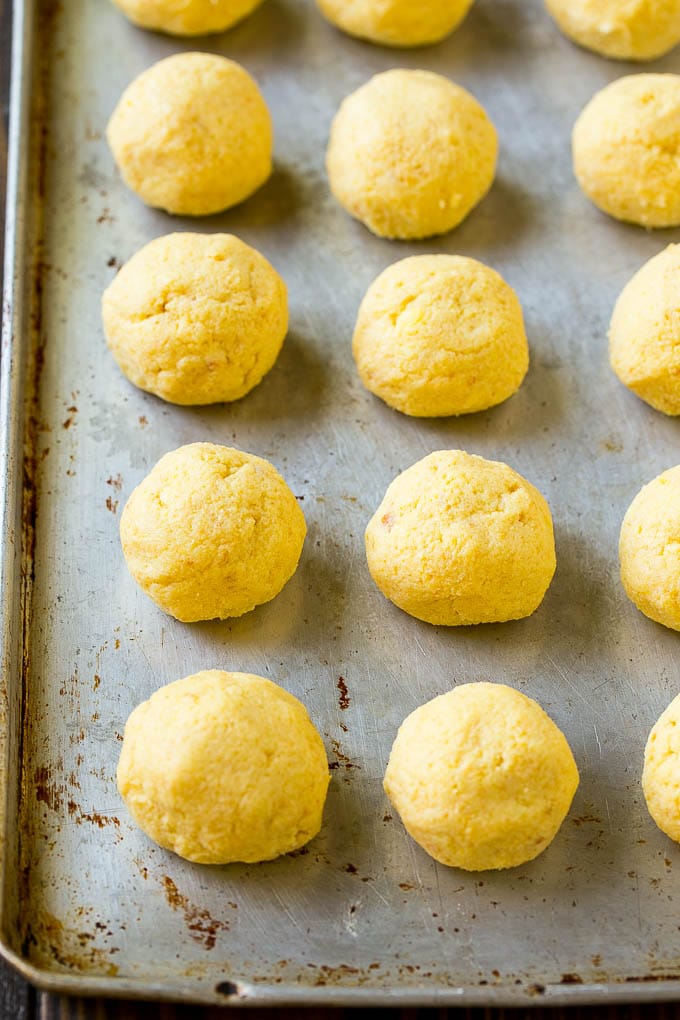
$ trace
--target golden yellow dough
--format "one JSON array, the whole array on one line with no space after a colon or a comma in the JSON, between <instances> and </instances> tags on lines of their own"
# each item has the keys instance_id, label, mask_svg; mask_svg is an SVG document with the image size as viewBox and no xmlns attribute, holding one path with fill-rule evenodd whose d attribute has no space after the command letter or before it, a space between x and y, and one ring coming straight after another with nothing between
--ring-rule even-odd
<instances>
[{"instance_id":1,"label":"golden yellow dough","mask_svg":"<svg viewBox=\"0 0 680 1020\"><path fill-rule=\"evenodd\" d=\"M546 501L534 487L508 466L457 450L433 452L399 475L388 488L385 497L368 525L365 538L369 570L380 591L397 606L414 617L436 625L454 626L505 621L529 616L540 605L556 568L552 518Z\"/></svg>"},{"instance_id":2,"label":"golden yellow dough","mask_svg":"<svg viewBox=\"0 0 680 1020\"><path fill-rule=\"evenodd\" d=\"M194 443L167 453L132 493L124 509L120 525L122 547L129 571L142 589L164 612L184 622L237 617L274 598L295 572L306 533L305 518L291 490L273 466L265 460L239 450L207 443Z\"/></svg>"},{"instance_id":3,"label":"golden yellow dough","mask_svg":"<svg viewBox=\"0 0 680 1020\"><path fill-rule=\"evenodd\" d=\"M168 401L181 405L202 404L237 400L258 384L275 362L282 345L288 326L287 292L283 280L261 254L230 234L177 233L155 239L135 254L119 272L103 295L102 308L105 336L119 367L135 385Z\"/></svg>"},{"instance_id":4,"label":"golden yellow dough","mask_svg":"<svg viewBox=\"0 0 680 1020\"><path fill-rule=\"evenodd\" d=\"M327 19L349 34L383 45L402 47L420 46L438 42L451 33L462 21L472 5L473 0L420 0L416 3L411 0L316 0L318 6Z\"/></svg>"},{"instance_id":5,"label":"golden yellow dough","mask_svg":"<svg viewBox=\"0 0 680 1020\"><path fill-rule=\"evenodd\" d=\"M628 596L642 613L658 623L675 630L680 630L680 465L664 472L643 488L634 499L624 517L620 534L619 551L622 582Z\"/></svg>"},{"instance_id":6,"label":"golden yellow dough","mask_svg":"<svg viewBox=\"0 0 680 1020\"><path fill-rule=\"evenodd\" d=\"M221 32L231 27L244 18L260 5L263 0L114 0L115 4L137 25L143 28L159 31L178 36L189 36Z\"/></svg>"},{"instance_id":7,"label":"golden yellow dough","mask_svg":"<svg viewBox=\"0 0 680 1020\"><path fill-rule=\"evenodd\" d=\"M323 743L301 702L271 681L256 675L207 670L162 687L134 710L127 721L117 774L118 788L138 826L155 842L191 861L208 864L265 861L300 848L319 832L330 775Z\"/></svg>"},{"instance_id":8,"label":"golden yellow dough","mask_svg":"<svg viewBox=\"0 0 680 1020\"><path fill-rule=\"evenodd\" d=\"M643 790L649 812L660 829L673 840L680 842L680 694L671 703L662 714L652 729L646 745L642 783Z\"/></svg>"},{"instance_id":9,"label":"golden yellow dough","mask_svg":"<svg viewBox=\"0 0 680 1020\"><path fill-rule=\"evenodd\" d=\"M579 116L573 131L573 153L575 174L583 191L601 210L617 219L650 228L664 228L680 225L680 76L672 74L640 74L621 78L599 91Z\"/></svg>"},{"instance_id":10,"label":"golden yellow dough","mask_svg":"<svg viewBox=\"0 0 680 1020\"><path fill-rule=\"evenodd\" d=\"M124 92L108 124L107 139L124 182L147 204L175 214L198 216L219 212L246 199L269 178L272 166L273 131L269 111L255 81L238 63L214 54L188 52L163 59L138 76Z\"/></svg>"},{"instance_id":11,"label":"golden yellow dough","mask_svg":"<svg viewBox=\"0 0 680 1020\"><path fill-rule=\"evenodd\" d=\"M661 56L680 42L680 0L545 0L548 9L566 35L580 45L607 57L623 60L646 61Z\"/></svg>"},{"instance_id":12,"label":"golden yellow dough","mask_svg":"<svg viewBox=\"0 0 680 1020\"><path fill-rule=\"evenodd\" d=\"M353 354L364 386L398 411L414 416L442 416L457 415L483 410L504 401L518 389L528 369L529 356L521 306L515 293L497 272L470 258L447 255L422 255L404 259L387 268L370 287L360 307L353 340Z\"/></svg>"},{"instance_id":13,"label":"golden yellow dough","mask_svg":"<svg viewBox=\"0 0 680 1020\"><path fill-rule=\"evenodd\" d=\"M403 723L394 742L384 780L385 790L410 835L436 860L448 866L474 871L515 867L535 858L551 844L569 809L579 781L578 771L565 736L535 701L504 685L488 683L464 684L416 709Z\"/></svg>"},{"instance_id":14,"label":"golden yellow dough","mask_svg":"<svg viewBox=\"0 0 680 1020\"><path fill-rule=\"evenodd\" d=\"M680 245L672 245L647 262L625 287L615 306L609 333L611 365L618 378L635 393L653 407L669 415L680 415Z\"/></svg>"},{"instance_id":15,"label":"golden yellow dough","mask_svg":"<svg viewBox=\"0 0 680 1020\"><path fill-rule=\"evenodd\" d=\"M327 155L327 167L332 193L349 214L363 222L374 234L397 239L417 239L445 233L460 223L487 193L494 179L498 147L496 130L481 105L464 89L432 71L394 69L377 75L344 100L334 120Z\"/></svg>"}]
</instances>

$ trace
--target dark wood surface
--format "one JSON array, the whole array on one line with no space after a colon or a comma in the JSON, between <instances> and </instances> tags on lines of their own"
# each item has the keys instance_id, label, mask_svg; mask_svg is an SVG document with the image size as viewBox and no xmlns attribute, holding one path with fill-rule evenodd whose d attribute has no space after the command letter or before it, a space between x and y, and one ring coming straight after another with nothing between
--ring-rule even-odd
<instances>
[{"instance_id":1,"label":"dark wood surface","mask_svg":"<svg viewBox=\"0 0 680 1020\"><path fill-rule=\"evenodd\" d=\"M124 1020L214 1020L225 1017L224 1009L121 1001L89 1000L54 996L36 991L0 959L0 1020ZM252 1020L344 1020L369 1014L372 1020L521 1020L525 1017L534 1020L594 1020L601 1017L610 1020L680 1020L680 1003L643 1006L602 1006L589 1008L501 1010L431 1009L295 1009L248 1009L243 1015ZM6 140L9 84L11 0L0 0L0 95L2 99L2 122L0 126L0 256L3 248L6 157Z\"/></svg>"}]
</instances>

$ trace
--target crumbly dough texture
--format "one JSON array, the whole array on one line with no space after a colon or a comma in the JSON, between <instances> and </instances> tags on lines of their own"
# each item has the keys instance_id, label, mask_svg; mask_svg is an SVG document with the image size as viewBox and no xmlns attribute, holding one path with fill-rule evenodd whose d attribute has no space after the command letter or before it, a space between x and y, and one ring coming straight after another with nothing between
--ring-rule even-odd
<instances>
[{"instance_id":1,"label":"crumbly dough texture","mask_svg":"<svg viewBox=\"0 0 680 1020\"><path fill-rule=\"evenodd\" d=\"M473 0L420 0L416 3L411 0L317 0L317 5L328 20L349 34L383 45L401 47L421 46L436 43L454 31L462 21L472 5Z\"/></svg>"},{"instance_id":2,"label":"crumbly dough texture","mask_svg":"<svg viewBox=\"0 0 680 1020\"><path fill-rule=\"evenodd\" d=\"M618 378L636 394L656 409L670 415L680 415L680 244L670 246L646 263L624 288L615 306L609 333L611 365Z\"/></svg>"},{"instance_id":3,"label":"crumbly dough texture","mask_svg":"<svg viewBox=\"0 0 680 1020\"><path fill-rule=\"evenodd\" d=\"M124 509L120 526L122 546L129 571L145 593L165 612L183 622L237 617L274 598L296 570L306 532L305 518L291 490L273 466L265 460L239 450L207 443L194 443L166 454L132 493Z\"/></svg>"},{"instance_id":4,"label":"crumbly dough texture","mask_svg":"<svg viewBox=\"0 0 680 1020\"><path fill-rule=\"evenodd\" d=\"M620 78L597 93L578 118L573 133L574 171L581 187L590 200L603 211L617 219L650 228L663 228L680 225L680 76L672 74L640 74Z\"/></svg>"},{"instance_id":5,"label":"crumbly dough texture","mask_svg":"<svg viewBox=\"0 0 680 1020\"><path fill-rule=\"evenodd\" d=\"M108 124L107 137L112 152L125 183L147 204L175 214L198 216L219 212L246 199L269 178L272 166L273 131L269 111L255 81L240 64L214 54L188 52L166 57L139 75L124 92Z\"/></svg>"},{"instance_id":6,"label":"crumbly dough texture","mask_svg":"<svg viewBox=\"0 0 680 1020\"><path fill-rule=\"evenodd\" d=\"M643 61L652 60L666 53L680 42L680 0L545 0L548 9L566 35L580 45L607 57L623 60Z\"/></svg>"},{"instance_id":7,"label":"crumbly dough texture","mask_svg":"<svg viewBox=\"0 0 680 1020\"><path fill-rule=\"evenodd\" d=\"M327 168L332 192L343 207L377 235L398 239L422 238L445 233L460 223L488 192L494 179L498 147L496 130L481 105L467 91L442 76L427 71L395 69L379 74L344 100L334 120L327 155Z\"/></svg>"},{"instance_id":8,"label":"crumbly dough texture","mask_svg":"<svg viewBox=\"0 0 680 1020\"><path fill-rule=\"evenodd\" d=\"M552 520L548 505L537 489L506 465L456 450L431 453L394 479L366 530L366 550L370 573L381 592L406 613L432 624L453 626L505 621L529 616L540 605L556 568Z\"/></svg>"},{"instance_id":9,"label":"crumbly dough texture","mask_svg":"<svg viewBox=\"0 0 680 1020\"><path fill-rule=\"evenodd\" d=\"M129 19L142 28L159 31L178 36L190 36L222 32L231 27L248 15L259 6L262 0L114 0L115 4L124 12Z\"/></svg>"},{"instance_id":10,"label":"crumbly dough texture","mask_svg":"<svg viewBox=\"0 0 680 1020\"><path fill-rule=\"evenodd\" d=\"M529 356L521 306L515 293L499 274L474 259L448 255L422 255L404 259L386 269L371 285L360 307L353 340L353 354L364 386L394 408L411 416L442 416L457 415L483 410L504 401L518 389L528 369Z\"/></svg>"},{"instance_id":11,"label":"crumbly dough texture","mask_svg":"<svg viewBox=\"0 0 680 1020\"><path fill-rule=\"evenodd\" d=\"M121 269L103 295L102 308L104 328L109 347L122 371L135 385L175 404L189 405L237 400L256 386L275 363L288 327L287 291L283 280L262 255L232 235L180 233L160 237L145 246Z\"/></svg>"},{"instance_id":12,"label":"crumbly dough texture","mask_svg":"<svg viewBox=\"0 0 680 1020\"><path fill-rule=\"evenodd\" d=\"M621 580L628 596L642 613L658 623L675 630L680 630L680 465L664 472L642 488L631 504L622 523L619 546Z\"/></svg>"},{"instance_id":13,"label":"crumbly dough texture","mask_svg":"<svg viewBox=\"0 0 680 1020\"><path fill-rule=\"evenodd\" d=\"M134 710L127 721L117 775L119 790L137 824L153 841L195 863L216 864L267 861L301 847L318 834L330 777L323 743L301 702L273 682L256 675L207 670L162 687Z\"/></svg>"},{"instance_id":14,"label":"crumbly dough texture","mask_svg":"<svg viewBox=\"0 0 680 1020\"><path fill-rule=\"evenodd\" d=\"M403 723L394 742L384 780L385 790L410 835L436 860L448 866L474 871L515 867L535 858L553 841L568 811L579 782L578 769L564 735L536 702L507 686L489 683L464 684L416 709Z\"/></svg>"},{"instance_id":15,"label":"crumbly dough texture","mask_svg":"<svg viewBox=\"0 0 680 1020\"><path fill-rule=\"evenodd\" d=\"M662 714L652 729L646 745L642 781L642 786L648 809L653 819L660 829L673 840L680 842L680 694L671 703Z\"/></svg>"}]
</instances>

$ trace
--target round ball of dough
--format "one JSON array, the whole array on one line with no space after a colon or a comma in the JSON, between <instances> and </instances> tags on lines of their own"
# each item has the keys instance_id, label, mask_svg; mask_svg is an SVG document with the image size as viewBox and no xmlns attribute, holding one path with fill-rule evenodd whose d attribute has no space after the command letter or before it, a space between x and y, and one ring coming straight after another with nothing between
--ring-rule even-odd
<instances>
[{"instance_id":1,"label":"round ball of dough","mask_svg":"<svg viewBox=\"0 0 680 1020\"><path fill-rule=\"evenodd\" d=\"M399 239L417 239L445 233L460 223L489 190L494 179L498 147L496 131L481 105L466 91L440 75L425 71L396 69L379 74L344 100L333 122L327 156L327 168L332 192L347 212L364 223L376 235Z\"/></svg>"},{"instance_id":2,"label":"round ball of dough","mask_svg":"<svg viewBox=\"0 0 680 1020\"><path fill-rule=\"evenodd\" d=\"M254 79L238 64L219 55L204 53L180 53L162 60L138 76L124 92L108 124L107 137L112 152L125 183L147 204L175 214L198 216L219 212L246 199L269 178L272 166L273 131L269 111Z\"/></svg>"},{"instance_id":3,"label":"round ball of dough","mask_svg":"<svg viewBox=\"0 0 680 1020\"><path fill-rule=\"evenodd\" d=\"M263 0L114 0L115 4L123 11L130 20L140 27L179 36L190 36L222 32L231 27L251 13Z\"/></svg>"},{"instance_id":4,"label":"round ball of dough","mask_svg":"<svg viewBox=\"0 0 680 1020\"><path fill-rule=\"evenodd\" d=\"M609 333L611 365L618 378L635 393L653 407L669 415L680 415L680 245L672 245L647 262L622 291L614 310Z\"/></svg>"},{"instance_id":5,"label":"round ball of dough","mask_svg":"<svg viewBox=\"0 0 680 1020\"><path fill-rule=\"evenodd\" d=\"M404 259L386 269L371 285L361 305L353 339L354 356L363 385L395 409L413 416L451 416L480 411L504 401L518 389L528 369L529 356L521 306L515 293L497 272L470 258L447 255L422 255Z\"/></svg>"},{"instance_id":6,"label":"round ball of dough","mask_svg":"<svg viewBox=\"0 0 680 1020\"><path fill-rule=\"evenodd\" d=\"M597 93L578 118L573 133L574 171L583 191L597 207L614 218L650 228L663 228L680 225L680 76L671 74L641 74L621 78Z\"/></svg>"},{"instance_id":7,"label":"round ball of dough","mask_svg":"<svg viewBox=\"0 0 680 1020\"><path fill-rule=\"evenodd\" d=\"M677 696L662 714L652 729L646 745L642 781L642 786L648 809L653 819L660 829L673 840L680 842L680 696Z\"/></svg>"},{"instance_id":8,"label":"round ball of dough","mask_svg":"<svg viewBox=\"0 0 680 1020\"><path fill-rule=\"evenodd\" d=\"M436 860L449 866L475 871L515 867L537 857L555 837L569 809L579 781L578 771L565 736L535 701L504 685L487 683L464 684L416 709L403 723L394 742L384 780L385 790L410 835Z\"/></svg>"},{"instance_id":9,"label":"round ball of dough","mask_svg":"<svg viewBox=\"0 0 680 1020\"><path fill-rule=\"evenodd\" d=\"M121 542L128 569L143 591L165 612L183 622L237 617L276 597L296 570L306 533L305 518L291 490L273 466L265 460L239 450L207 443L194 443L166 454L132 493L124 509L120 525Z\"/></svg>"},{"instance_id":10,"label":"round ball of dough","mask_svg":"<svg viewBox=\"0 0 680 1020\"><path fill-rule=\"evenodd\" d=\"M661 56L680 42L680 0L545 0L548 9L564 33L576 43L607 57L623 60L646 61Z\"/></svg>"},{"instance_id":11,"label":"round ball of dough","mask_svg":"<svg viewBox=\"0 0 680 1020\"><path fill-rule=\"evenodd\" d=\"M642 613L658 623L675 630L680 630L680 465L664 472L643 488L634 499L624 517L620 534L619 551L622 582L628 596Z\"/></svg>"},{"instance_id":12,"label":"round ball of dough","mask_svg":"<svg viewBox=\"0 0 680 1020\"><path fill-rule=\"evenodd\" d=\"M179 233L158 238L137 252L119 272L103 295L102 308L104 328L109 346L121 370L137 386L175 404L190 405L237 400L257 385L275 363L288 327L287 291L282 279L262 255L232 235Z\"/></svg>"},{"instance_id":13,"label":"round ball of dough","mask_svg":"<svg viewBox=\"0 0 680 1020\"><path fill-rule=\"evenodd\" d=\"M317 5L328 20L349 34L382 45L401 47L421 46L435 43L443 39L457 28L472 6L473 0L419 0L418 4L409 0L318 0Z\"/></svg>"},{"instance_id":14,"label":"round ball of dough","mask_svg":"<svg viewBox=\"0 0 680 1020\"><path fill-rule=\"evenodd\" d=\"M329 779L328 765L323 744L302 703L275 683L256 675L207 670L164 686L134 710L127 721L117 773L118 788L138 826L156 843L195 863L216 864L266 861L302 847L319 832Z\"/></svg>"},{"instance_id":15,"label":"round ball of dough","mask_svg":"<svg viewBox=\"0 0 680 1020\"><path fill-rule=\"evenodd\" d=\"M540 492L507 465L455 450L431 453L398 476L388 488L383 500L366 529L366 549L369 569L375 583L386 597L410 615L436 625L454 626L513 620L531 615L540 604L556 569L553 529L550 511Z\"/></svg>"}]
</instances>

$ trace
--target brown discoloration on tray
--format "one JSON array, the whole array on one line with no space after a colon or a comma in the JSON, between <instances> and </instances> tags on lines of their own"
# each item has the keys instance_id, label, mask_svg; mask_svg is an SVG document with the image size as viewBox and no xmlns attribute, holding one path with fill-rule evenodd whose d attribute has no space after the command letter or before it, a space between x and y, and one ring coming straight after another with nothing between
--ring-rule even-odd
<instances>
[{"instance_id":1,"label":"brown discoloration on tray","mask_svg":"<svg viewBox=\"0 0 680 1020\"><path fill-rule=\"evenodd\" d=\"M347 710L350 706L351 702L346 681L343 676L339 676L336 686L339 692L339 697L338 701L339 707L342 711Z\"/></svg>"},{"instance_id":2,"label":"brown discoloration on tray","mask_svg":"<svg viewBox=\"0 0 680 1020\"><path fill-rule=\"evenodd\" d=\"M114 500L111 496L107 496L105 503L107 509L113 514L117 514L119 502L118 500Z\"/></svg>"},{"instance_id":3,"label":"brown discoloration on tray","mask_svg":"<svg viewBox=\"0 0 680 1020\"><path fill-rule=\"evenodd\" d=\"M196 907L185 895L181 893L172 879L167 875L161 877L161 884L165 893L166 900L172 909L183 913L185 923L192 940L203 946L207 950L213 950L220 932L229 931L229 923L225 920L214 919L207 909Z\"/></svg>"},{"instance_id":4,"label":"brown discoloration on tray","mask_svg":"<svg viewBox=\"0 0 680 1020\"><path fill-rule=\"evenodd\" d=\"M66 925L59 918L46 911L40 909L27 925L22 945L28 959L32 962L77 972L95 972L112 977L118 973L119 968L110 958L120 951L116 946L101 946L101 940L112 936L112 930L103 922L98 922L93 932L81 926ZM75 912L80 914L82 925L82 915L91 913L89 908L80 908Z\"/></svg>"}]
</instances>

